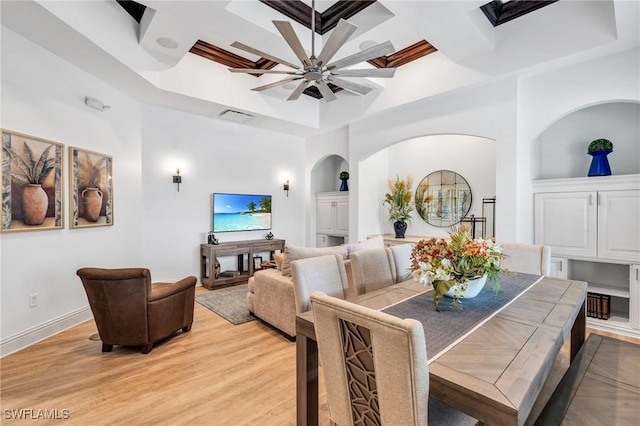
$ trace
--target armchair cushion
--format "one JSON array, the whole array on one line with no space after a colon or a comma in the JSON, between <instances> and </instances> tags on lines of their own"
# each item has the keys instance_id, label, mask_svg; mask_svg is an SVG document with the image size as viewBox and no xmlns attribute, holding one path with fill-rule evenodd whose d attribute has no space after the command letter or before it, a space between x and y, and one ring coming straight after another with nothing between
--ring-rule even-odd
<instances>
[{"instance_id":1,"label":"armchair cushion","mask_svg":"<svg viewBox=\"0 0 640 426\"><path fill-rule=\"evenodd\" d=\"M174 283L152 283L150 271L144 268L103 269L99 268L81 268L76 273L82 280L103 346L103 351L110 351L113 345L121 345L142 346L142 353L149 353L154 343L169 336L178 330L189 331L193 321L193 315L196 279L193 275Z\"/></svg>"}]
</instances>

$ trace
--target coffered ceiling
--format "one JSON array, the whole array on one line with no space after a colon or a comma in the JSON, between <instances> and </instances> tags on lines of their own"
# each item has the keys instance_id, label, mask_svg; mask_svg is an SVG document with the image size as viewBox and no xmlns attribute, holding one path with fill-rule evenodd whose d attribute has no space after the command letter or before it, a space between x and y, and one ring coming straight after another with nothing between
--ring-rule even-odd
<instances>
[{"instance_id":1,"label":"coffered ceiling","mask_svg":"<svg viewBox=\"0 0 640 426\"><path fill-rule=\"evenodd\" d=\"M279 80L283 76L271 75L232 74L227 68L289 69L282 64L232 47L232 43L238 42L287 61L298 62L291 49L273 25L272 20L289 20L307 53L311 52L311 0L140 0L136 2L108 0L101 1L1 0L0 11L3 25L144 102L226 120L226 110L242 112L245 125L308 136L372 114L388 112L399 106L504 75L537 72L560 64L609 54L638 46L638 2L634 0L491 1L461 0L452 1L412 0L316 1L315 46L320 50L340 17L359 27L333 58L340 59L389 40L397 52L353 67L360 68L396 67L394 78L353 78L375 89L363 96L335 88L337 100L325 103L317 90L310 89L297 101L285 100L293 88L288 85L255 93L251 88Z\"/></svg>"}]
</instances>

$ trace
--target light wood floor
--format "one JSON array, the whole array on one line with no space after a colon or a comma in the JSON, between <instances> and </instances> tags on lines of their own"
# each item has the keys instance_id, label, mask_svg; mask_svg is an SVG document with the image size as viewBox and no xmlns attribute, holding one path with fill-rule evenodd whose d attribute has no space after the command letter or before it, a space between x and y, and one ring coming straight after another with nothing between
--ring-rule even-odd
<instances>
[{"instance_id":1,"label":"light wood floor","mask_svg":"<svg viewBox=\"0 0 640 426\"><path fill-rule=\"evenodd\" d=\"M101 353L101 342L88 339L97 332L93 321L89 321L0 360L1 375L0 424L63 423L67 425L210 425L214 426L269 425L294 425L296 417L295 404L295 345L267 326L257 321L235 326L196 303L194 324L191 333L181 333L155 346L150 354L142 355L138 348L115 347L111 353ZM68 409L68 420L29 421L7 418L7 410L15 409L48 410L57 410L61 416ZM553 374L557 382L563 372L567 350L563 350ZM321 425L329 424L324 394L321 383ZM197 293L209 291L198 287Z\"/></svg>"}]
</instances>

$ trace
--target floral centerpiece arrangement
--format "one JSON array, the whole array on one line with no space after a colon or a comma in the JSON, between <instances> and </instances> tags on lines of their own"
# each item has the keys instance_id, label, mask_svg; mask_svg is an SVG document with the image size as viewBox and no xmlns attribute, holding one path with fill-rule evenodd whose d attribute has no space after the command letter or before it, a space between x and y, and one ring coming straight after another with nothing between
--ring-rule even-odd
<instances>
[{"instance_id":1,"label":"floral centerpiece arrangement","mask_svg":"<svg viewBox=\"0 0 640 426\"><path fill-rule=\"evenodd\" d=\"M411 257L411 269L415 280L426 285L434 285L434 301L435 309L439 312L439 300L453 287L453 305L459 307L461 295L466 291L470 280L480 278L486 275L486 279L492 283L495 292L499 292L501 288L498 273L505 270L500 268L500 261L506 257L499 244L490 239L472 239L470 229L465 226L460 226L451 230L449 240L438 238L423 239L416 244L412 250Z\"/></svg>"},{"instance_id":2,"label":"floral centerpiece arrangement","mask_svg":"<svg viewBox=\"0 0 640 426\"><path fill-rule=\"evenodd\" d=\"M396 174L396 179L389 179L388 184L390 192L386 193L383 203L388 205L389 216L389 220L394 223L394 227L397 238L404 238L404 232L406 229L406 224L411 218L411 213L413 209L411 205L412 195L411 188L413 181L412 175L408 175L406 180L400 179Z\"/></svg>"}]
</instances>

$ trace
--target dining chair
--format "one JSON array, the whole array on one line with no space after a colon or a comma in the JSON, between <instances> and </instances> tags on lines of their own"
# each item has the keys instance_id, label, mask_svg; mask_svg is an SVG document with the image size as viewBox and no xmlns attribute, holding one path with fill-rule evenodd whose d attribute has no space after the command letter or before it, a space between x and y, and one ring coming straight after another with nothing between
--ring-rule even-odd
<instances>
[{"instance_id":1,"label":"dining chair","mask_svg":"<svg viewBox=\"0 0 640 426\"><path fill-rule=\"evenodd\" d=\"M320 291L340 299L345 299L348 287L347 276L343 258L340 254L335 254L296 260L291 263L294 296L297 314L305 312L311 309L309 302L311 294L316 291Z\"/></svg>"},{"instance_id":2,"label":"dining chair","mask_svg":"<svg viewBox=\"0 0 640 426\"><path fill-rule=\"evenodd\" d=\"M150 271L145 268L118 268L114 269L92 268L81 268L76 271L85 289L102 344L102 352L110 352L114 345L141 346L142 353L146 354L150 352L154 343L170 336L181 328L184 333L190 331L193 321L196 276L188 276L176 282L166 283L152 282Z\"/></svg>"},{"instance_id":3,"label":"dining chair","mask_svg":"<svg viewBox=\"0 0 640 426\"><path fill-rule=\"evenodd\" d=\"M310 297L314 318L316 336L331 421L342 426L359 424L382 425L475 425L477 420L429 397L429 372L424 331L421 323L413 319L403 319L329 296L320 292L314 292Z\"/></svg>"},{"instance_id":4,"label":"dining chair","mask_svg":"<svg viewBox=\"0 0 640 426\"><path fill-rule=\"evenodd\" d=\"M540 275L550 275L551 257L551 246L516 243L500 243L506 256L500 263L501 267L514 272L519 272Z\"/></svg>"},{"instance_id":5,"label":"dining chair","mask_svg":"<svg viewBox=\"0 0 640 426\"><path fill-rule=\"evenodd\" d=\"M356 295L359 295L389 286L395 283L393 270L396 266L392 266L393 261L386 249L373 249L354 252L350 254L353 283Z\"/></svg>"},{"instance_id":6,"label":"dining chair","mask_svg":"<svg viewBox=\"0 0 640 426\"><path fill-rule=\"evenodd\" d=\"M390 264L392 267L392 273L395 283L397 283L408 280L411 276L411 255L413 244L409 243L404 244L397 244L386 248L390 260Z\"/></svg>"}]
</instances>

